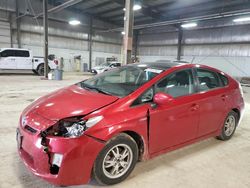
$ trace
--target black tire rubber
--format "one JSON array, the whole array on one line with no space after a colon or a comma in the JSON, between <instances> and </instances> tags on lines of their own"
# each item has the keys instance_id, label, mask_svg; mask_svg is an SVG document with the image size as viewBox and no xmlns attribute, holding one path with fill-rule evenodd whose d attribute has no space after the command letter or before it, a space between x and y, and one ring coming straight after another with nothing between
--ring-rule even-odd
<instances>
[{"instance_id":1,"label":"black tire rubber","mask_svg":"<svg viewBox=\"0 0 250 188\"><path fill-rule=\"evenodd\" d=\"M39 76L43 76L44 74L44 64L40 64L37 69L37 72Z\"/></svg>"},{"instance_id":2,"label":"black tire rubber","mask_svg":"<svg viewBox=\"0 0 250 188\"><path fill-rule=\"evenodd\" d=\"M221 130L221 134L218 136L216 138L223 141L229 140L234 134L235 131L238 124L238 122L239 118L237 113L233 111L230 111L226 117L224 121L224 124ZM229 136L228 137L225 133L225 128L224 130L225 123L228 117L232 115L232 117L233 115L236 121L236 124L234 129L231 135Z\"/></svg>"},{"instance_id":3,"label":"black tire rubber","mask_svg":"<svg viewBox=\"0 0 250 188\"><path fill-rule=\"evenodd\" d=\"M128 135L124 133L122 133L113 138L109 141L107 143L100 153L98 155L95 161L92 173L94 179L101 185L111 185L119 183L126 179L133 170L138 160L138 148L137 144L133 138ZM117 144L125 144L130 147L133 153L133 157L131 165L127 172L122 176L118 178L114 179L112 179L106 176L103 171L102 166L103 161L108 151Z\"/></svg>"},{"instance_id":4,"label":"black tire rubber","mask_svg":"<svg viewBox=\"0 0 250 188\"><path fill-rule=\"evenodd\" d=\"M32 72L36 75L38 75L38 72L37 71L33 69Z\"/></svg>"},{"instance_id":5,"label":"black tire rubber","mask_svg":"<svg viewBox=\"0 0 250 188\"><path fill-rule=\"evenodd\" d=\"M44 64L43 63L39 65L36 71L39 76L44 76ZM48 67L48 74L51 70L50 67Z\"/></svg>"}]
</instances>

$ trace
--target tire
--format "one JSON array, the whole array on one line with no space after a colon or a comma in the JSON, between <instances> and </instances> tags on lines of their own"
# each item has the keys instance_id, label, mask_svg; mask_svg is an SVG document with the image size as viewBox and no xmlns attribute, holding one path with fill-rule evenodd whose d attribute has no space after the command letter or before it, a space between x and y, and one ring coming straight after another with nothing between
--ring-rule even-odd
<instances>
[{"instance_id":1,"label":"tire","mask_svg":"<svg viewBox=\"0 0 250 188\"><path fill-rule=\"evenodd\" d=\"M127 178L134 168L138 160L138 147L134 139L128 135L123 133L115 137L110 140L99 154L96 159L93 169L93 176L94 178L99 184L104 185L111 185L116 184L121 182Z\"/></svg>"},{"instance_id":2,"label":"tire","mask_svg":"<svg viewBox=\"0 0 250 188\"><path fill-rule=\"evenodd\" d=\"M33 69L32 72L36 75L38 75L37 71Z\"/></svg>"},{"instance_id":3,"label":"tire","mask_svg":"<svg viewBox=\"0 0 250 188\"><path fill-rule=\"evenodd\" d=\"M44 74L44 64L40 64L37 69L36 71L39 76L43 76ZM50 67L48 67L48 72L50 72Z\"/></svg>"},{"instance_id":4,"label":"tire","mask_svg":"<svg viewBox=\"0 0 250 188\"><path fill-rule=\"evenodd\" d=\"M231 111L227 116L224 122L224 124L222 128L221 133L217 138L217 139L225 141L230 139L233 136L237 126L238 122L238 120L239 118L237 113L233 111Z\"/></svg>"},{"instance_id":5,"label":"tire","mask_svg":"<svg viewBox=\"0 0 250 188\"><path fill-rule=\"evenodd\" d=\"M43 76L44 74L44 64L40 64L37 69L37 72L39 76Z\"/></svg>"}]
</instances>

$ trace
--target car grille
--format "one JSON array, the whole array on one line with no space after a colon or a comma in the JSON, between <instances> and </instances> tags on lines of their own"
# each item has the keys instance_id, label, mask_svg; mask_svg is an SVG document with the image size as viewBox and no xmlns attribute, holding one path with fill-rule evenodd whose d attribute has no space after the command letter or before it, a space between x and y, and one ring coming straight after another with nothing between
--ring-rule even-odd
<instances>
[{"instance_id":1,"label":"car grille","mask_svg":"<svg viewBox=\"0 0 250 188\"><path fill-rule=\"evenodd\" d=\"M31 127L27 125L25 125L24 129L25 127L25 129L33 134L34 134L38 131L36 130Z\"/></svg>"}]
</instances>

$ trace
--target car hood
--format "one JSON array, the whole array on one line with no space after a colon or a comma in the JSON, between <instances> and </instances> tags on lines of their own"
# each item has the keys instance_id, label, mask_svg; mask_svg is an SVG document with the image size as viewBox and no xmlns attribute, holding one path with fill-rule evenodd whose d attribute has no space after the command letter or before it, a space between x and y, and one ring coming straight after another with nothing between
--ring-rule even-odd
<instances>
[{"instance_id":1,"label":"car hood","mask_svg":"<svg viewBox=\"0 0 250 188\"><path fill-rule=\"evenodd\" d=\"M24 110L23 115L27 115L30 113L39 115L47 119L52 120L58 120L69 117L76 116L80 116L88 114L94 111L110 104L116 101L119 97L107 95L84 89L76 85L74 85L69 87L59 90L40 98L34 102Z\"/></svg>"},{"instance_id":2,"label":"car hood","mask_svg":"<svg viewBox=\"0 0 250 188\"><path fill-rule=\"evenodd\" d=\"M96 66L92 68L95 69L97 69L95 70L107 68L109 66Z\"/></svg>"}]
</instances>

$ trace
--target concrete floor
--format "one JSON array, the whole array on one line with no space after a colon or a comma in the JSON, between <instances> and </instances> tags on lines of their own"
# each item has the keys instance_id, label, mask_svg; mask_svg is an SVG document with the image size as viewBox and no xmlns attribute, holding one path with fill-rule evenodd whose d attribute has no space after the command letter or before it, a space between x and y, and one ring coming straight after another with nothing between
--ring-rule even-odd
<instances>
[{"instance_id":1,"label":"concrete floor","mask_svg":"<svg viewBox=\"0 0 250 188\"><path fill-rule=\"evenodd\" d=\"M203 188L225 187L226 188L250 188L250 88L245 88L246 106L246 110L245 115L233 138L225 143L212 138L186 147L155 158L149 161L138 163L135 169L128 179L122 183L111 187L128 187L132 188L147 187L190 188L196 187ZM21 187L36 188L55 187L34 176L27 170L19 159L16 148L15 133L19 116L22 110L35 99L42 95L59 88L76 82L84 79L86 76L67 74L65 80L61 81L45 81L36 76L27 74L25 75L16 74L12 75L5 74L0 76L0 117L1 121L0 130L0 188L14 188ZM79 186L71 186L75 188L99 187L93 180L90 184Z\"/></svg>"}]
</instances>

